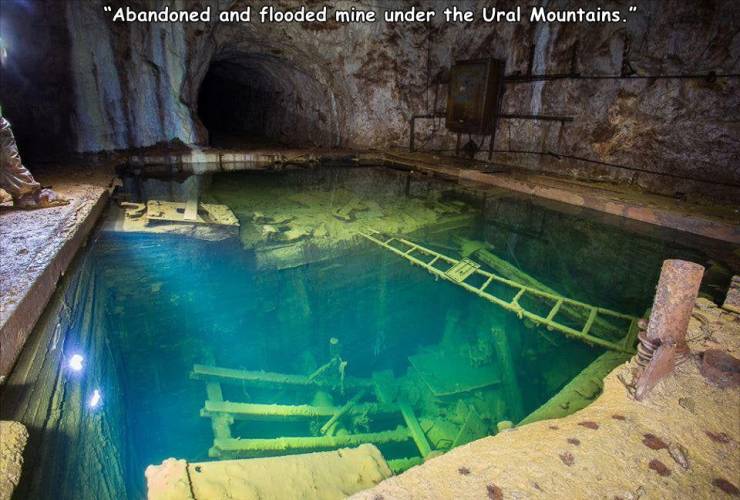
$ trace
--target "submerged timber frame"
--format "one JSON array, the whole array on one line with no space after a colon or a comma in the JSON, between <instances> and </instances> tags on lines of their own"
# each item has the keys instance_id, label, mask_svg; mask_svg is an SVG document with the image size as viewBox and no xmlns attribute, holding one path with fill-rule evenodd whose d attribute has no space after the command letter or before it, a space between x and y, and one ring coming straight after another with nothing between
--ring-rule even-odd
<instances>
[{"instance_id":1,"label":"submerged timber frame","mask_svg":"<svg viewBox=\"0 0 740 500\"><path fill-rule=\"evenodd\" d=\"M637 317L589 304L545 291L502 277L490 272L480 269L480 265L469 259L455 259L402 238L394 237L385 237L374 231L373 233L360 233L364 238L425 269L435 276L455 284L474 294L507 310L514 313L521 319L528 319L536 324L541 325L587 343L620 352L633 353L638 331L637 324ZM628 328L621 330L622 339L614 341L595 336L595 324L598 318L614 318L628 323ZM580 330L559 321L556 316L567 309L574 310L580 309L587 313L586 321ZM549 308L548 313L544 316L526 308L522 303L525 296L546 301L553 304ZM515 290L512 300L506 300L487 291L494 282ZM472 285L467 281L474 276L483 280L483 284L479 286ZM436 265L447 266L442 269Z\"/></svg>"},{"instance_id":2,"label":"submerged timber frame","mask_svg":"<svg viewBox=\"0 0 740 500\"><path fill-rule=\"evenodd\" d=\"M201 416L211 419L214 437L213 446L208 452L211 458L228 458L282 454L300 451L310 451L357 446L365 443L380 444L413 440L419 452L420 457L409 457L388 461L389 467L396 473L420 463L433 451L411 407L404 401L390 402L376 380L347 377L342 384L343 389L356 392L354 396L341 406L264 404L224 401L221 384L254 385L263 387L320 389L333 390L338 387L321 377L258 371L250 371L195 364L189 378L204 381L208 398L201 412ZM232 436L231 427L235 420L306 420L327 418L320 430L321 436L276 437L272 438L241 438ZM405 424L388 430L364 433L332 435L334 425L342 416L354 414L401 416ZM369 402L359 402L366 396L374 396L377 401ZM315 374L324 370L318 369Z\"/></svg>"}]
</instances>

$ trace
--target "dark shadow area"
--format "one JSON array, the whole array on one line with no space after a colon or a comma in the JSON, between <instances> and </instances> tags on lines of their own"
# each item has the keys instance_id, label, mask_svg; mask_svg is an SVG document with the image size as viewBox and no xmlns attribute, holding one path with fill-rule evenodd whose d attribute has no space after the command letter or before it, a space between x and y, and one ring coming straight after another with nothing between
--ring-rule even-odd
<instances>
[{"instance_id":1,"label":"dark shadow area","mask_svg":"<svg viewBox=\"0 0 740 500\"><path fill-rule=\"evenodd\" d=\"M267 113L274 113L279 99L279 93L259 84L259 79L242 78L239 66L226 62L217 62L211 66L202 84L199 95L198 106L200 118L209 132L209 141L211 145L224 146L234 142L263 143L271 142L267 136Z\"/></svg>"},{"instance_id":2,"label":"dark shadow area","mask_svg":"<svg viewBox=\"0 0 740 500\"><path fill-rule=\"evenodd\" d=\"M258 55L231 54L213 61L201 85L198 97L198 115L209 133L209 145L219 147L234 147L272 145L295 146L331 146L333 123L330 96L326 88L313 78L289 62L272 56Z\"/></svg>"}]
</instances>

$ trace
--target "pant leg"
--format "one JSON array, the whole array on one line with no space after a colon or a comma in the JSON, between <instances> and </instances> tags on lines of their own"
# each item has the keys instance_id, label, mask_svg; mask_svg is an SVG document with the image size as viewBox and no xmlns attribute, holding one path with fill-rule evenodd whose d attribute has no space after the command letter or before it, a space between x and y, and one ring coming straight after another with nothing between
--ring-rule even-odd
<instances>
[{"instance_id":1,"label":"pant leg","mask_svg":"<svg viewBox=\"0 0 740 500\"><path fill-rule=\"evenodd\" d=\"M32 175L22 164L15 140L9 123L5 118L0 115L0 187L6 191L15 198L40 189L40 184L36 182Z\"/></svg>"}]
</instances>

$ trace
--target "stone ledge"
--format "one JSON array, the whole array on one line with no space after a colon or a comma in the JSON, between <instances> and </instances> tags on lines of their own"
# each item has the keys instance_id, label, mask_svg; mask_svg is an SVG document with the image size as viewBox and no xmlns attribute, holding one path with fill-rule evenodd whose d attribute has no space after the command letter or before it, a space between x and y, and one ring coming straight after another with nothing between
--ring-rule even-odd
<instances>
[{"instance_id":1,"label":"stone ledge","mask_svg":"<svg viewBox=\"0 0 740 500\"><path fill-rule=\"evenodd\" d=\"M44 185L52 184L55 190L71 200L66 206L28 211L14 209L10 206L0 206L0 273L0 380L4 379L10 372L27 338L47 304L58 282L81 247L103 211L109 196L109 186L113 177L111 168L99 167L95 170L81 169L74 167L57 167L50 174L37 176Z\"/></svg>"}]
</instances>

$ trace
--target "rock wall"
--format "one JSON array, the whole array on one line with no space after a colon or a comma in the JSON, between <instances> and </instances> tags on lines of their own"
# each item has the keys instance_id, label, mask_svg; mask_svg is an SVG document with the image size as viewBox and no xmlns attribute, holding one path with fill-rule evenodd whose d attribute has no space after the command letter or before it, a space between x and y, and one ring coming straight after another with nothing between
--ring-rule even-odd
<instances>
[{"instance_id":1,"label":"rock wall","mask_svg":"<svg viewBox=\"0 0 740 500\"><path fill-rule=\"evenodd\" d=\"M102 305L102 286L96 286L96 275L84 254L61 284L50 306L38 323L0 394L0 418L18 421L27 427L29 434L20 483L15 492L16 498L103 499L128 498L125 476L127 456L125 452L126 440L122 382L117 371L120 361L109 348ZM83 371L75 372L69 368L69 358L76 353L84 354ZM96 407L90 407L90 396L96 388L102 395L102 403Z\"/></svg>"},{"instance_id":2,"label":"rock wall","mask_svg":"<svg viewBox=\"0 0 740 500\"><path fill-rule=\"evenodd\" d=\"M443 23L441 13L432 24L295 24L223 23L165 24L113 23L101 5L153 8L161 1L66 1L62 13L56 0L36 1L30 12L11 8L5 17L20 24L15 36L21 49L11 49L11 70L23 69L23 85L15 74L12 85L0 95L29 150L40 156L39 144L55 143L55 150L94 151L139 147L176 139L189 143L206 143L208 135L198 116L198 92L212 62L232 63L241 72L281 92L270 135L285 142L329 146L387 147L408 145L408 120L412 114L444 110L448 69L455 60L490 56L507 59L507 74L577 74L590 77L508 84L503 104L505 112L573 115L573 123L504 120L496 141L496 161L571 175L626 180L668 192L703 189L674 177L661 177L613 167L624 166L738 185L738 130L731 118L739 111L738 79L599 78L619 75L652 76L738 73L740 49L736 8L731 0L642 2L626 24L531 24ZM454 139L437 119L419 122L417 144L423 149L453 149ZM243 9L249 2L242 0L175 0L172 7L193 9L211 4L216 10ZM69 66L53 63L49 72L40 57L25 61L25 45L35 45L34 54L45 48ZM406 7L414 2L337 2L337 6L381 9ZM547 2L550 9L578 7L578 1L554 0ZM479 10L490 2L472 0L456 2L461 7ZM37 118L53 116L53 124L25 119L30 102ZM603 2L602 9L625 7L631 2ZM284 9L301 3L285 0L273 3ZM496 2L499 9L515 6L514 0ZM320 7L323 2L307 2L309 7ZM430 7L440 5L433 2L415 2Z\"/></svg>"}]
</instances>

